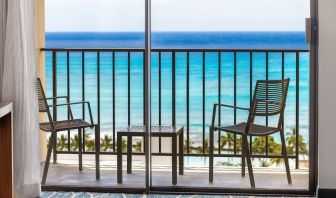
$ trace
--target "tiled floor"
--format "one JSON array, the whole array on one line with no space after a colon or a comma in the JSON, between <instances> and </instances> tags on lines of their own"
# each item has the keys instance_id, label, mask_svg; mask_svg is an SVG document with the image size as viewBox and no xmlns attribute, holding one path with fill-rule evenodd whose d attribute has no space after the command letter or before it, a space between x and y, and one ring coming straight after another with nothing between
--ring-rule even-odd
<instances>
[{"instance_id":1,"label":"tiled floor","mask_svg":"<svg viewBox=\"0 0 336 198\"><path fill-rule=\"evenodd\" d=\"M42 192L42 194L41 198L262 198L264 197L248 196L232 196L228 195L224 196L214 195L167 195L153 194L149 195L133 194L109 194L91 193L83 192L79 193L67 192ZM269 198L271 197L266 197Z\"/></svg>"}]
</instances>

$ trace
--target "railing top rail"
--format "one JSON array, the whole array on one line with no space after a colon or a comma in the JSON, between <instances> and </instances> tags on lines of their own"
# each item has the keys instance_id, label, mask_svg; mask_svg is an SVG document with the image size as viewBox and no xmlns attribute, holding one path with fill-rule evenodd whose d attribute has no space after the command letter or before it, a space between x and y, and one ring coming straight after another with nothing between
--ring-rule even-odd
<instances>
[{"instance_id":1,"label":"railing top rail","mask_svg":"<svg viewBox=\"0 0 336 198\"><path fill-rule=\"evenodd\" d=\"M156 48L151 50L153 51L151 52L309 52L309 50L307 49L200 49L202 48L198 49L193 48L193 49L172 48L171 48ZM70 51L76 51L95 52L99 51L102 52L130 52L128 51L135 52L143 52L146 50L143 48L41 48L40 51L65 51L63 52Z\"/></svg>"}]
</instances>

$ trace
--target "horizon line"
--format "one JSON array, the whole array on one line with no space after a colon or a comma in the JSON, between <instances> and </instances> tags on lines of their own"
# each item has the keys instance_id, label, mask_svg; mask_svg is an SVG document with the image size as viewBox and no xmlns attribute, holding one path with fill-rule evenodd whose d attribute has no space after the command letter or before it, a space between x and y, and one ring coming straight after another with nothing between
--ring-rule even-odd
<instances>
[{"instance_id":1,"label":"horizon line","mask_svg":"<svg viewBox=\"0 0 336 198\"><path fill-rule=\"evenodd\" d=\"M203 31L199 30L201 31L152 31L152 33L261 33L259 32L266 33L303 33L306 31L302 30L281 30L277 31L261 30L248 30L238 31L240 30L220 31L213 30L207 31ZM45 33L146 33L143 31L45 31Z\"/></svg>"}]
</instances>

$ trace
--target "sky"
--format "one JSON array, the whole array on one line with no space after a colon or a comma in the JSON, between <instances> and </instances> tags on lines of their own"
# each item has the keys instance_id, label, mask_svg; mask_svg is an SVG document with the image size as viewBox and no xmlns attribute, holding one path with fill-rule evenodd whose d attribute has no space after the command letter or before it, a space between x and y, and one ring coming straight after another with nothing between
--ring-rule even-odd
<instances>
[{"instance_id":1,"label":"sky","mask_svg":"<svg viewBox=\"0 0 336 198\"><path fill-rule=\"evenodd\" d=\"M152 31L304 31L305 27L305 18L309 17L310 0L152 0ZM117 32L144 31L145 24L144 13L144 0L46 0L46 32L78 32L82 31L89 32Z\"/></svg>"}]
</instances>

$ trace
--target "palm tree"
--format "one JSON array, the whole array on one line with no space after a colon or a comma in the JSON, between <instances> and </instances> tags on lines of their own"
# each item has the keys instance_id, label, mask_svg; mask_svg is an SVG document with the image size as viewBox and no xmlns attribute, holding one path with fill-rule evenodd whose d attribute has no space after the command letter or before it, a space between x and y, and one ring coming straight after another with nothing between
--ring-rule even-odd
<instances>
[{"instance_id":1,"label":"palm tree","mask_svg":"<svg viewBox=\"0 0 336 198\"><path fill-rule=\"evenodd\" d=\"M86 152L87 151L95 151L95 140L90 138L89 139L85 139Z\"/></svg>"},{"instance_id":2,"label":"palm tree","mask_svg":"<svg viewBox=\"0 0 336 198\"><path fill-rule=\"evenodd\" d=\"M242 150L242 137L240 136L241 137L237 137L236 142L236 148L237 152L241 152Z\"/></svg>"},{"instance_id":3,"label":"palm tree","mask_svg":"<svg viewBox=\"0 0 336 198\"><path fill-rule=\"evenodd\" d=\"M74 135L71 139L70 143L71 151L77 151L79 147L79 141L77 133L76 135Z\"/></svg>"},{"instance_id":4,"label":"palm tree","mask_svg":"<svg viewBox=\"0 0 336 198\"><path fill-rule=\"evenodd\" d=\"M209 143L208 139L205 139L204 144L205 149L204 150L205 153L209 153L209 147L210 149L209 144Z\"/></svg>"},{"instance_id":5,"label":"palm tree","mask_svg":"<svg viewBox=\"0 0 336 198\"><path fill-rule=\"evenodd\" d=\"M251 147L252 153L259 154L264 154L265 152L266 138L264 137L256 137L252 142L252 149Z\"/></svg>"},{"instance_id":6,"label":"palm tree","mask_svg":"<svg viewBox=\"0 0 336 198\"><path fill-rule=\"evenodd\" d=\"M57 146L57 150L59 151L63 151L67 149L68 142L67 138L63 133L59 138L58 136Z\"/></svg>"},{"instance_id":7,"label":"palm tree","mask_svg":"<svg viewBox=\"0 0 336 198\"><path fill-rule=\"evenodd\" d=\"M259 154L264 154L265 152L266 146L265 148L266 142L266 138L264 137L256 137L252 143L252 149L251 147L252 153ZM267 167L271 164L270 163L268 159L260 158L259 159L261 167Z\"/></svg>"},{"instance_id":8,"label":"palm tree","mask_svg":"<svg viewBox=\"0 0 336 198\"><path fill-rule=\"evenodd\" d=\"M123 139L122 142L122 150L123 154L125 152L127 152L127 141ZM115 150L117 150L117 144L115 144Z\"/></svg>"},{"instance_id":9,"label":"palm tree","mask_svg":"<svg viewBox=\"0 0 336 198\"><path fill-rule=\"evenodd\" d=\"M269 153L276 155L281 155L282 153L282 145L279 143L275 142L274 137L270 136L269 135L268 145L269 149ZM284 159L282 158L272 158L271 160L271 164L281 165L279 164L284 163Z\"/></svg>"},{"instance_id":10,"label":"palm tree","mask_svg":"<svg viewBox=\"0 0 336 198\"><path fill-rule=\"evenodd\" d=\"M221 141L221 148L219 149L224 150L225 150L226 145L227 146L227 150L230 152L231 151L233 151L234 143L234 134L230 133L227 133L226 136L222 136L220 137Z\"/></svg>"},{"instance_id":11,"label":"palm tree","mask_svg":"<svg viewBox=\"0 0 336 198\"><path fill-rule=\"evenodd\" d=\"M134 148L136 152L141 152L142 150L142 142L141 141L137 141L135 145L133 145L133 149Z\"/></svg>"},{"instance_id":12,"label":"palm tree","mask_svg":"<svg viewBox=\"0 0 336 198\"><path fill-rule=\"evenodd\" d=\"M189 139L188 141L187 138L184 142L184 152L187 153L192 153L192 151L195 147L194 146L195 142L194 142ZM189 151L188 148L188 144L189 146Z\"/></svg>"},{"instance_id":13,"label":"palm tree","mask_svg":"<svg viewBox=\"0 0 336 198\"><path fill-rule=\"evenodd\" d=\"M293 129L293 130L292 134L288 133L287 134L287 139L286 137L287 145L287 150L289 155L293 155L295 154L296 142L296 129ZM308 146L302 135L299 135L298 140L299 154L305 156L309 155Z\"/></svg>"},{"instance_id":14,"label":"palm tree","mask_svg":"<svg viewBox=\"0 0 336 198\"><path fill-rule=\"evenodd\" d=\"M294 128L292 133L287 133L286 142L287 151L288 155L293 155L295 154L296 144L296 128L295 130ZM308 146L304 139L302 135L299 135L298 142L299 150L299 154L305 156L309 155ZM284 159L280 158L276 158L278 159L272 159L272 163L274 163L278 165L284 163ZM276 147L274 154L276 154L281 155L282 151L281 145L279 143Z\"/></svg>"},{"instance_id":15,"label":"palm tree","mask_svg":"<svg viewBox=\"0 0 336 198\"><path fill-rule=\"evenodd\" d=\"M101 138L100 143L101 150L105 152L111 150L112 150L113 146L113 142L112 137L106 134L107 135L105 135Z\"/></svg>"},{"instance_id":16,"label":"palm tree","mask_svg":"<svg viewBox=\"0 0 336 198\"><path fill-rule=\"evenodd\" d=\"M204 154L205 153L209 153L209 143L208 139L205 139L204 142L204 149L203 148L203 145L198 147L197 149L198 153L203 153L203 150L204 150Z\"/></svg>"},{"instance_id":17,"label":"palm tree","mask_svg":"<svg viewBox=\"0 0 336 198\"><path fill-rule=\"evenodd\" d=\"M87 133L84 134L85 140L84 144L87 151L94 151L95 149L95 143L94 139L91 138L91 134Z\"/></svg>"},{"instance_id":18,"label":"palm tree","mask_svg":"<svg viewBox=\"0 0 336 198\"><path fill-rule=\"evenodd\" d=\"M276 142L273 136L269 136L268 139L268 147L269 153L277 155L281 154L282 150L281 149L281 144Z\"/></svg>"}]
</instances>

